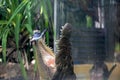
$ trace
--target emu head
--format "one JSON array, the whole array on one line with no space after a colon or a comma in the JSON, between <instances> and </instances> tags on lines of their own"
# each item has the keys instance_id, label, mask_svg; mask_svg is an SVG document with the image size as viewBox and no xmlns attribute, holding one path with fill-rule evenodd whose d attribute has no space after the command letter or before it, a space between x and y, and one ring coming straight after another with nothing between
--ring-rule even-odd
<instances>
[{"instance_id":1,"label":"emu head","mask_svg":"<svg viewBox=\"0 0 120 80\"><path fill-rule=\"evenodd\" d=\"M43 37L44 37L45 33L47 30L48 29L43 30L41 33L39 30L35 30L33 33L33 35L30 41L32 42L36 42L32 44L35 45L38 50L39 50L38 53L42 55L43 62L49 67L54 67L55 63L55 56L52 49L48 46L46 44Z\"/></svg>"},{"instance_id":2,"label":"emu head","mask_svg":"<svg viewBox=\"0 0 120 80\"><path fill-rule=\"evenodd\" d=\"M30 41L32 42L35 41L39 41L37 40L42 39L45 34L47 30L46 28L45 31L44 29L41 33L39 30L34 30L33 35Z\"/></svg>"}]
</instances>

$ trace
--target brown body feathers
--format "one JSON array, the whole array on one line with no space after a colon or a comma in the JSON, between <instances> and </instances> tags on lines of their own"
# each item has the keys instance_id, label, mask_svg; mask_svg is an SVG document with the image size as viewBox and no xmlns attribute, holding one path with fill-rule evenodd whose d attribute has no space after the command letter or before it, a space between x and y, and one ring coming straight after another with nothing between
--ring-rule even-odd
<instances>
[{"instance_id":1,"label":"brown body feathers","mask_svg":"<svg viewBox=\"0 0 120 80\"><path fill-rule=\"evenodd\" d=\"M62 28L61 35L58 45L59 49L58 54L57 52L55 61L56 65L56 71L54 75L52 80L76 80L76 77L73 70L74 70L73 67L73 63L71 51L71 47L70 40L69 41L71 34L72 30L72 26L68 23L66 23Z\"/></svg>"}]
</instances>

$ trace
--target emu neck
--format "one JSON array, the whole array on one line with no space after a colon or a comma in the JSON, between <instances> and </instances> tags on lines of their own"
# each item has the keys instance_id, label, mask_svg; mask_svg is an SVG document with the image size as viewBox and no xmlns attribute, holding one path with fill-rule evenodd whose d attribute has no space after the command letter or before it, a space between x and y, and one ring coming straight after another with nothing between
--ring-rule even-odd
<instances>
[{"instance_id":1,"label":"emu neck","mask_svg":"<svg viewBox=\"0 0 120 80\"><path fill-rule=\"evenodd\" d=\"M54 63L55 57L53 54L54 54L50 48L46 46L44 42L42 40L38 40L38 42L37 40L35 45L36 49L36 60L38 69L40 76L40 80L51 80L52 77L56 69L55 66L55 61ZM49 62L51 58L52 62L53 63L50 63L54 65L50 65Z\"/></svg>"}]
</instances>

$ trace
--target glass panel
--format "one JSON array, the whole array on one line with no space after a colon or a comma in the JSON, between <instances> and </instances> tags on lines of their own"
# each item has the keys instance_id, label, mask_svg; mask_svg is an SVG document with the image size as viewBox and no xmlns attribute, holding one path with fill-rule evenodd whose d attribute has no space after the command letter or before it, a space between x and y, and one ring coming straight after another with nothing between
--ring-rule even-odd
<instances>
[{"instance_id":1,"label":"glass panel","mask_svg":"<svg viewBox=\"0 0 120 80\"><path fill-rule=\"evenodd\" d=\"M73 30L70 41L71 41L72 50L72 56L74 61L76 74L77 73L82 75L80 75L80 79L81 80L81 77L89 77L84 79L83 80L89 80L88 78L91 78L87 75L93 75L95 76L93 72L94 72L95 67L98 66L97 70L99 71L95 73L100 73L100 75L105 72L99 72L100 70L98 69L100 66L100 69L106 69L111 69L115 67L114 63L118 62L117 56L118 57L120 53L120 26L119 28L120 20L119 22L120 1L118 0L55 0L55 7L54 11L55 15L54 17L55 19L54 23L56 28L55 29L56 34L54 43L57 44L57 43L60 38L60 33L59 31L64 24L66 23L70 23L72 26L72 30ZM53 46L55 47L55 51L57 51L57 46ZM98 79L90 79L91 80L98 80ZM89 74L90 70L92 72ZM106 75L105 78L103 78L106 80ZM120 80L118 79L113 79L116 80ZM85 71L81 71L85 69ZM99 79L100 80L104 80L103 79ZM112 80L113 78L109 79ZM89 66L89 70L88 68Z\"/></svg>"}]
</instances>

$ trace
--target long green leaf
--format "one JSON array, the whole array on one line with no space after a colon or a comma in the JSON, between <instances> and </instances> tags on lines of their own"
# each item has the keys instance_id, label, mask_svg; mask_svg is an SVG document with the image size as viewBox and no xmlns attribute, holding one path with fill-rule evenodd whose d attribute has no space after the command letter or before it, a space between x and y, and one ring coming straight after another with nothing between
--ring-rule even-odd
<instances>
[{"instance_id":1,"label":"long green leaf","mask_svg":"<svg viewBox=\"0 0 120 80\"><path fill-rule=\"evenodd\" d=\"M29 24L25 24L25 26L30 33L32 34L33 33L32 28Z\"/></svg>"},{"instance_id":2,"label":"long green leaf","mask_svg":"<svg viewBox=\"0 0 120 80\"><path fill-rule=\"evenodd\" d=\"M17 49L18 54L18 58L20 63L20 67L22 72L22 74L24 78L24 80L28 80L27 74L25 69L21 55L20 51L18 50Z\"/></svg>"},{"instance_id":3,"label":"long green leaf","mask_svg":"<svg viewBox=\"0 0 120 80\"><path fill-rule=\"evenodd\" d=\"M46 22L47 21L48 22L49 21L48 18L47 8L46 4L44 0L41 0L41 4L40 2L41 8L43 8L43 14Z\"/></svg>"},{"instance_id":4,"label":"long green leaf","mask_svg":"<svg viewBox=\"0 0 120 80\"><path fill-rule=\"evenodd\" d=\"M46 7L50 9L48 9L49 11L49 15L52 16L52 11L53 13L52 8L51 0L47 0L47 4L48 6Z\"/></svg>"},{"instance_id":5,"label":"long green leaf","mask_svg":"<svg viewBox=\"0 0 120 80\"><path fill-rule=\"evenodd\" d=\"M6 64L6 48L7 42L7 38L9 31L9 29L6 29L3 34L2 38L2 42L3 52L2 50L3 54L3 60Z\"/></svg>"},{"instance_id":6,"label":"long green leaf","mask_svg":"<svg viewBox=\"0 0 120 80\"><path fill-rule=\"evenodd\" d=\"M28 0L25 0L21 2L16 9L9 20L6 26L6 27L11 23L15 16L19 13L22 8L24 8L24 7L28 2Z\"/></svg>"},{"instance_id":7,"label":"long green leaf","mask_svg":"<svg viewBox=\"0 0 120 80\"><path fill-rule=\"evenodd\" d=\"M36 55L37 51L37 50L35 46L33 44L33 51L36 62L35 61L34 69L35 73L37 70L38 62L37 57L37 53Z\"/></svg>"},{"instance_id":8,"label":"long green leaf","mask_svg":"<svg viewBox=\"0 0 120 80\"><path fill-rule=\"evenodd\" d=\"M16 24L14 33L15 35L15 40L17 48L18 50L19 46L19 38L20 26L21 18L21 14L17 14Z\"/></svg>"},{"instance_id":9,"label":"long green leaf","mask_svg":"<svg viewBox=\"0 0 120 80\"><path fill-rule=\"evenodd\" d=\"M44 16L45 21L45 25L42 27L47 28L48 28L49 23L48 12L49 9L46 9L49 7L45 4L47 3L48 5L48 2L44 0L41 0L41 5L40 3L41 7L41 11L43 12L41 12ZM46 42L49 46L49 33L47 31L46 36ZM49 6L50 8L50 4L49 2Z\"/></svg>"},{"instance_id":10,"label":"long green leaf","mask_svg":"<svg viewBox=\"0 0 120 80\"><path fill-rule=\"evenodd\" d=\"M25 26L30 33L32 34L33 30L32 32L32 24L31 20L32 22L31 17L31 6L30 8L31 2L29 2L26 7L27 20L27 23L29 24L25 24Z\"/></svg>"}]
</instances>

